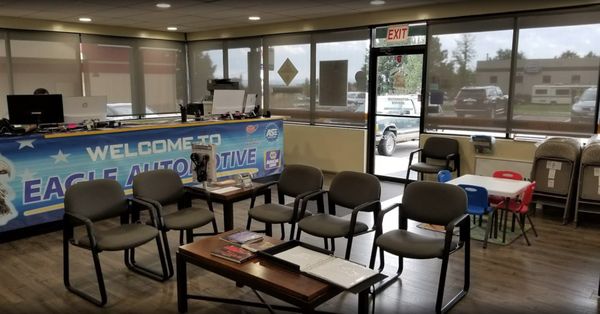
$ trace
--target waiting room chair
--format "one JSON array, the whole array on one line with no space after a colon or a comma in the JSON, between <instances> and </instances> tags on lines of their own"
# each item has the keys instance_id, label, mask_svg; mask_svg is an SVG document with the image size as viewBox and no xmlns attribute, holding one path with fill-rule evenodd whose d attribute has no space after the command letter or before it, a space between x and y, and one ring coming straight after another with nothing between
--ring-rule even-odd
<instances>
[{"instance_id":1,"label":"waiting room chair","mask_svg":"<svg viewBox=\"0 0 600 314\"><path fill-rule=\"evenodd\" d=\"M133 195L135 199L152 204L157 212L159 217L158 227L161 231L164 241L164 247L167 259L170 277L174 274L169 245L166 232L170 230L180 230L180 243L182 244L183 233L185 232L186 243L192 243L194 236L218 234L218 230L209 193L203 193L183 185L180 177L177 172L171 169L160 169L140 173L134 177L133 184ZM202 197L206 199L208 208L196 207L192 205L192 197ZM193 229L209 224L212 223L213 233L194 233ZM176 204L177 209L173 211L169 211L165 207Z\"/></svg>"},{"instance_id":2,"label":"waiting room chair","mask_svg":"<svg viewBox=\"0 0 600 314\"><path fill-rule=\"evenodd\" d=\"M600 183L598 177L600 169L600 142L592 142L585 146L582 152L579 172L575 208L575 217L574 221L576 226L578 225L580 213L599 214L600 212L600 189Z\"/></svg>"},{"instance_id":3,"label":"waiting room chair","mask_svg":"<svg viewBox=\"0 0 600 314\"><path fill-rule=\"evenodd\" d=\"M494 207L490 206L488 195L488 191L483 187L471 185L463 184L459 184L460 187L464 189L467 195L468 200L468 204L467 213L474 216L474 220L478 215L479 219L479 224L481 227L483 214L487 216L486 230L484 238L483 248L487 247L488 238L490 234L491 230L491 226L493 223L494 211Z\"/></svg>"},{"instance_id":4,"label":"waiting room chair","mask_svg":"<svg viewBox=\"0 0 600 314\"><path fill-rule=\"evenodd\" d=\"M437 181L441 183L444 183L449 181L452 180L452 175L450 171L448 170L440 170L437 175Z\"/></svg>"},{"instance_id":5,"label":"waiting room chair","mask_svg":"<svg viewBox=\"0 0 600 314\"><path fill-rule=\"evenodd\" d=\"M154 209L150 204L125 198L122 187L117 181L104 179L90 181L77 183L66 190L64 201L65 212L63 222L63 249L64 285L71 292L98 306L104 306L107 302L107 296L100 262L98 254L103 251L125 251L125 264L131 270L156 280L163 281L169 278L163 248L162 239L157 228L158 217ZM72 286L70 280L69 245L91 250L100 294L100 299ZM133 253L135 248L152 240L156 240L162 270L162 274L136 264ZM131 222L130 216L134 210L149 210L151 220L149 224ZM108 229L98 228L96 222L120 216L121 225ZM85 225L87 235L80 237L75 236L75 227ZM139 205L134 208L133 204Z\"/></svg>"},{"instance_id":6,"label":"waiting room chair","mask_svg":"<svg viewBox=\"0 0 600 314\"><path fill-rule=\"evenodd\" d=\"M525 218L527 218L530 223L535 236L538 237L537 232L533 223L529 215L529 210L532 200L532 196L536 187L536 182L534 181L528 186L521 196L517 199L511 199L507 205L504 201L498 204L496 208L500 210L507 210L513 213L516 218L519 225L521 229L522 234L528 246L531 244L527 237L525 230ZM506 233L507 223L507 219L505 214L504 216L504 233Z\"/></svg>"},{"instance_id":7,"label":"waiting room chair","mask_svg":"<svg viewBox=\"0 0 600 314\"><path fill-rule=\"evenodd\" d=\"M419 181L406 185L401 204L397 204L382 211L377 219L376 232L370 259L370 268L374 268L377 253L379 249L380 266L378 271L383 271L385 266L384 259L384 251L399 257L397 275L392 280L400 276L403 270L403 258L425 259L440 258L442 262L435 309L437 313L447 312L468 293L470 281L470 221L469 216L466 212L468 205L467 195L461 187L453 185L424 181ZM464 246L464 282L462 290L445 305L443 305L443 298L450 253L454 253ZM412 232L407 229L409 219L419 222L446 226L444 238L434 237ZM382 233L382 224L384 215L397 207L399 211L399 229ZM393 281L389 281L374 290L376 294L389 285ZM459 227L459 235L457 240L453 234L455 227Z\"/></svg>"},{"instance_id":8,"label":"waiting room chair","mask_svg":"<svg viewBox=\"0 0 600 314\"><path fill-rule=\"evenodd\" d=\"M303 199L301 210L299 217L304 217L299 221L296 239L299 240L302 231L317 237L324 237L325 248L328 248L327 240L331 238L331 244L332 250L335 250L335 238L345 237L347 240L345 259L349 259L353 240L353 237L367 232L372 231L366 224L357 220L358 212L374 212L374 219L380 211L381 207L380 201L381 187L378 178L373 175L364 173L349 171L338 172L333 179L331 183L328 191L321 191L310 194ZM328 213L321 213L310 216L304 216L306 209L306 200L325 194L328 196ZM344 218L335 216L336 210L336 204L353 210L349 220Z\"/></svg>"},{"instance_id":9,"label":"waiting room chair","mask_svg":"<svg viewBox=\"0 0 600 314\"><path fill-rule=\"evenodd\" d=\"M564 138L557 137L547 139L538 146L535 152L530 179L536 181L537 185L533 195L532 202L535 204L545 205L564 209L563 216L563 224L568 223L571 217L576 191L577 178L581 147L579 141L573 138ZM535 210L535 206L531 209Z\"/></svg>"},{"instance_id":10,"label":"waiting room chair","mask_svg":"<svg viewBox=\"0 0 600 314\"><path fill-rule=\"evenodd\" d=\"M409 180L410 170L415 171L419 173L421 180L424 173L435 174L442 170L447 170L451 172L456 171L457 177L460 176L460 164L459 145L457 140L444 137L431 137L425 140L423 147L410 153L409 158L409 163L406 175L406 180ZM413 158L416 153L419 153L419 161L413 164Z\"/></svg>"},{"instance_id":11,"label":"waiting room chair","mask_svg":"<svg viewBox=\"0 0 600 314\"><path fill-rule=\"evenodd\" d=\"M285 234L284 223L291 223L290 240L294 237L296 224L299 219L300 205L302 199L309 194L320 191L323 184L323 175L320 169L311 166L303 165L286 165L281 174L278 181L268 183L253 192L250 208L248 214L246 229L250 231L252 219L265 223L265 231L267 235L271 236L271 224L281 224L281 239L285 239ZM256 196L264 193L264 189L269 189L273 186L276 186L278 195L278 204L271 203L260 205L255 207ZM295 198L292 207L285 205L285 196L289 196ZM320 208L322 211L323 201L322 197L318 200ZM311 215L310 211L305 211L303 215Z\"/></svg>"}]
</instances>

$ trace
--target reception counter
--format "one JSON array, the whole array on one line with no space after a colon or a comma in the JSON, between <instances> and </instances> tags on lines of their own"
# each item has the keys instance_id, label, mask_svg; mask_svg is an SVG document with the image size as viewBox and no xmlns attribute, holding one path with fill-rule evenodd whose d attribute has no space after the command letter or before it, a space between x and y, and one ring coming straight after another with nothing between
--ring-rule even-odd
<instances>
[{"instance_id":1,"label":"reception counter","mask_svg":"<svg viewBox=\"0 0 600 314\"><path fill-rule=\"evenodd\" d=\"M133 177L138 173L154 169L170 168L178 172L185 182L191 182L193 168L190 161L191 143L215 144L217 156L217 176L225 177L240 173L251 172L256 178L280 173L283 166L283 120L279 118L263 118L259 119L128 125L119 128L46 134L34 134L15 137L0 137L0 233L62 219L64 191L70 186L78 182L100 178L108 178L118 180L130 194Z\"/></svg>"}]
</instances>

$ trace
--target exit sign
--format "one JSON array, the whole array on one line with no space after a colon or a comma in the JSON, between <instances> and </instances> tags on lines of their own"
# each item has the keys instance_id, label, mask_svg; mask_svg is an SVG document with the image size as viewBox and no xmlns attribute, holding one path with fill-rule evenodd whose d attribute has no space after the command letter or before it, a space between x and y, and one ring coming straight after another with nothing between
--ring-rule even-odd
<instances>
[{"instance_id":1,"label":"exit sign","mask_svg":"<svg viewBox=\"0 0 600 314\"><path fill-rule=\"evenodd\" d=\"M387 43L395 43L407 41L408 37L409 25L396 25L394 26L389 26L387 30L386 39Z\"/></svg>"}]
</instances>

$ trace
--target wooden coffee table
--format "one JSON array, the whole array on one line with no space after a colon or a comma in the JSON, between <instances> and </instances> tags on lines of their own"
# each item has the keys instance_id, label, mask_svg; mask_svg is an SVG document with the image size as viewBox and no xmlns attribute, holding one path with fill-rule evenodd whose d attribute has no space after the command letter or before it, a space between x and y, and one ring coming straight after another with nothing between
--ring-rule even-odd
<instances>
[{"instance_id":1,"label":"wooden coffee table","mask_svg":"<svg viewBox=\"0 0 600 314\"><path fill-rule=\"evenodd\" d=\"M292 270L268 258L260 255L240 264L210 255L211 251L218 247L222 246L227 243L219 238L223 235L217 235L204 238L190 244L180 246L176 254L178 307L180 313L188 312L188 299L193 299L233 304L307 313L315 312L316 307L344 291L344 289L313 278ZM187 288L187 263L195 265L234 281L239 287L245 286L272 296L295 306L274 305L240 300L189 294ZM358 293L358 313L368 313L368 301L369 285ZM265 238L277 244L282 241L269 237ZM262 299L257 292L258 297Z\"/></svg>"},{"instance_id":2,"label":"wooden coffee table","mask_svg":"<svg viewBox=\"0 0 600 314\"><path fill-rule=\"evenodd\" d=\"M263 186L263 184L261 183L254 182L252 187L244 188L240 188L236 190L222 194L218 193L210 193L211 202L219 203L223 205L224 229L226 231L232 230L234 227L234 220L233 207L234 203L243 200L250 199L255 190ZM271 203L271 190L266 188L262 194L265 198L265 203ZM194 186L190 186L189 188L198 190L204 192L205 190L199 187Z\"/></svg>"}]
</instances>

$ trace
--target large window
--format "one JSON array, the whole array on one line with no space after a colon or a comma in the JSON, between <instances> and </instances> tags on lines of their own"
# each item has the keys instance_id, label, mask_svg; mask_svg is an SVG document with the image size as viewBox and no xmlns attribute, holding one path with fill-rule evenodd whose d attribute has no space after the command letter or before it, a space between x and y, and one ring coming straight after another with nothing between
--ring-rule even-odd
<instances>
[{"instance_id":1,"label":"large window","mask_svg":"<svg viewBox=\"0 0 600 314\"><path fill-rule=\"evenodd\" d=\"M425 130L437 132L455 132L462 130L475 130L479 132L505 133L507 121L511 51L513 35L512 27L513 19L488 19L480 21L437 24L431 25L428 49L427 85L428 93L428 109L425 116Z\"/></svg>"},{"instance_id":2,"label":"large window","mask_svg":"<svg viewBox=\"0 0 600 314\"><path fill-rule=\"evenodd\" d=\"M4 32L0 32L0 95L6 95L10 93L9 78L9 72L7 64L6 49L6 43L5 39L6 33ZM0 118L7 118L8 114L6 101L6 97L0 97Z\"/></svg>"},{"instance_id":3,"label":"large window","mask_svg":"<svg viewBox=\"0 0 600 314\"><path fill-rule=\"evenodd\" d=\"M247 93L257 95L257 104L261 104L262 93L261 92L261 71L262 49L262 43L260 38L247 39L227 41L227 74L228 78L240 82L240 88L245 89ZM249 111L254 108L245 108Z\"/></svg>"},{"instance_id":4,"label":"large window","mask_svg":"<svg viewBox=\"0 0 600 314\"><path fill-rule=\"evenodd\" d=\"M133 107L133 79L132 74L134 67L132 63L134 49L128 40L114 38L95 36L82 36L81 48L85 94L91 96L107 96L108 104L108 115L119 115L140 114L144 113L143 108Z\"/></svg>"},{"instance_id":5,"label":"large window","mask_svg":"<svg viewBox=\"0 0 600 314\"><path fill-rule=\"evenodd\" d=\"M318 34L313 37L316 43L316 100L314 123L324 123L345 124L364 127L366 123L366 114L368 108L367 93L369 34L366 30Z\"/></svg>"},{"instance_id":6,"label":"large window","mask_svg":"<svg viewBox=\"0 0 600 314\"><path fill-rule=\"evenodd\" d=\"M31 94L37 88L45 88L51 93L62 94L66 96L78 96L82 95L81 82L81 72L79 52L79 38L77 34L45 32L9 31L12 69L13 89L14 94Z\"/></svg>"},{"instance_id":7,"label":"large window","mask_svg":"<svg viewBox=\"0 0 600 314\"><path fill-rule=\"evenodd\" d=\"M519 28L518 57L515 74L523 77L522 81L516 83L514 87L514 95L511 133L544 134L580 134L587 135L595 132L596 123L595 119L596 107L595 91L598 84L598 73L600 61L600 25L597 11L592 14L586 13L524 17L518 19Z\"/></svg>"},{"instance_id":8,"label":"large window","mask_svg":"<svg viewBox=\"0 0 600 314\"><path fill-rule=\"evenodd\" d=\"M311 66L310 49L310 35L300 35L298 36L292 36L270 37L265 40L268 50L266 51L264 60L273 60L273 68L269 65L268 69L267 82L265 86L268 90L268 108L272 114L284 115L289 116L291 121L295 121L310 122L310 109L311 89L310 70Z\"/></svg>"},{"instance_id":9,"label":"large window","mask_svg":"<svg viewBox=\"0 0 600 314\"><path fill-rule=\"evenodd\" d=\"M215 78L224 78L223 42L217 41L205 41L201 42L193 42L189 44L188 56L190 71L190 89L191 101L196 102L202 102L209 93L207 89L207 80Z\"/></svg>"}]
</instances>

